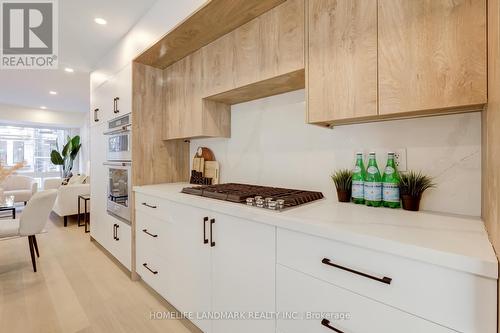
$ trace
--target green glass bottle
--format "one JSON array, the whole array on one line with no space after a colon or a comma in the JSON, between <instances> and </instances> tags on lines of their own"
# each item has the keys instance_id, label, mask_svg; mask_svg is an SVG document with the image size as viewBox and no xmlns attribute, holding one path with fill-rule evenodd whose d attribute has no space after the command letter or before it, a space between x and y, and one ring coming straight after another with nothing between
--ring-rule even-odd
<instances>
[{"instance_id":1,"label":"green glass bottle","mask_svg":"<svg viewBox=\"0 0 500 333\"><path fill-rule=\"evenodd\" d=\"M363 161L363 153L358 152L356 155L356 161L355 166L353 170L352 183L352 201L356 204L365 204L364 195L364 184L366 172Z\"/></svg>"},{"instance_id":2,"label":"green glass bottle","mask_svg":"<svg viewBox=\"0 0 500 333\"><path fill-rule=\"evenodd\" d=\"M399 188L400 178L395 162L394 157L394 153L390 152L389 151L388 156L387 164L382 178L383 204L385 207L394 208L401 208L400 199L400 195Z\"/></svg>"},{"instance_id":3,"label":"green glass bottle","mask_svg":"<svg viewBox=\"0 0 500 333\"><path fill-rule=\"evenodd\" d=\"M380 207L382 204L382 188L381 175L379 171L376 159L376 156L374 152L369 153L369 159L364 186L364 197L366 206Z\"/></svg>"}]
</instances>

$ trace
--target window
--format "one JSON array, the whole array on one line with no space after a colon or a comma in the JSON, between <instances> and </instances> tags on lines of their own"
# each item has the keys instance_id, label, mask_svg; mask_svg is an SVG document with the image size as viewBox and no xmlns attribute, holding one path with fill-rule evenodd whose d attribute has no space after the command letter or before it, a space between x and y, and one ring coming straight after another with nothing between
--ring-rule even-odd
<instances>
[{"instance_id":1,"label":"window","mask_svg":"<svg viewBox=\"0 0 500 333\"><path fill-rule=\"evenodd\" d=\"M0 164L5 165L7 164L7 141L0 141Z\"/></svg>"},{"instance_id":2,"label":"window","mask_svg":"<svg viewBox=\"0 0 500 333\"><path fill-rule=\"evenodd\" d=\"M60 176L60 166L56 166L51 163L50 154L53 149L57 149L57 144L61 150L68 137L77 134L75 130L56 128L40 128L0 125L0 162L5 165L10 166L23 161L27 162L26 166L18 173L34 177L37 181L41 182L43 178ZM77 168L79 161L75 161L74 167Z\"/></svg>"}]
</instances>

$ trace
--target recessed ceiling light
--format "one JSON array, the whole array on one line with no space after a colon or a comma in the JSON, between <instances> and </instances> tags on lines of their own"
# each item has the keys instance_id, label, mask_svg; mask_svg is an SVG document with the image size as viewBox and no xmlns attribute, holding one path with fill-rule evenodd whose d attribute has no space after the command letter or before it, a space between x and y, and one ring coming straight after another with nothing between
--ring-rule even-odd
<instances>
[{"instance_id":1,"label":"recessed ceiling light","mask_svg":"<svg viewBox=\"0 0 500 333\"><path fill-rule=\"evenodd\" d=\"M107 23L107 21L105 19L101 18L96 18L94 19L95 23L96 23L100 25L106 25Z\"/></svg>"},{"instance_id":2,"label":"recessed ceiling light","mask_svg":"<svg viewBox=\"0 0 500 333\"><path fill-rule=\"evenodd\" d=\"M69 73L73 73L74 71L74 69L72 68L66 67L64 70Z\"/></svg>"},{"instance_id":3,"label":"recessed ceiling light","mask_svg":"<svg viewBox=\"0 0 500 333\"><path fill-rule=\"evenodd\" d=\"M39 108L44 110L48 108L45 106L42 106Z\"/></svg>"},{"instance_id":4,"label":"recessed ceiling light","mask_svg":"<svg viewBox=\"0 0 500 333\"><path fill-rule=\"evenodd\" d=\"M49 94L53 95L57 95L58 94L57 91L49 91Z\"/></svg>"}]
</instances>

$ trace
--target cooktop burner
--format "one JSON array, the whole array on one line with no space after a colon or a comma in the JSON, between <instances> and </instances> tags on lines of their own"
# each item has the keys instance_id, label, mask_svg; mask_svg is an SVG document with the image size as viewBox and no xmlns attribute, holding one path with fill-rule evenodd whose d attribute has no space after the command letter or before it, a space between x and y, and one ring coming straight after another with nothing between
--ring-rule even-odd
<instances>
[{"instance_id":1,"label":"cooktop burner","mask_svg":"<svg viewBox=\"0 0 500 333\"><path fill-rule=\"evenodd\" d=\"M323 198L323 194L319 192L299 190L271 187L252 185L233 183L213 185L204 186L188 187L182 189L182 193L201 196L221 200L246 204L252 206L274 210L281 210L305 204Z\"/></svg>"}]
</instances>

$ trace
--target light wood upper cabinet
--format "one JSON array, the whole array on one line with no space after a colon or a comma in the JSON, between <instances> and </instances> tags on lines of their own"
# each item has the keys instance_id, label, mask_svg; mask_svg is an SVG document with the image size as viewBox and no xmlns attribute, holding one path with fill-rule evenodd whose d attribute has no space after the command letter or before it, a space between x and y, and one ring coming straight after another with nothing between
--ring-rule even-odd
<instances>
[{"instance_id":1,"label":"light wood upper cabinet","mask_svg":"<svg viewBox=\"0 0 500 333\"><path fill-rule=\"evenodd\" d=\"M262 80L296 71L304 68L304 58L305 22L304 18L305 4L305 0L288 0L283 4L268 12L259 17L260 30L259 57L259 75Z\"/></svg>"},{"instance_id":2,"label":"light wood upper cabinet","mask_svg":"<svg viewBox=\"0 0 500 333\"><path fill-rule=\"evenodd\" d=\"M378 0L379 66L379 113L382 115L415 111L449 108L486 103L487 98L486 53L486 0Z\"/></svg>"},{"instance_id":3,"label":"light wood upper cabinet","mask_svg":"<svg viewBox=\"0 0 500 333\"><path fill-rule=\"evenodd\" d=\"M222 93L251 84L296 71L304 68L304 0L289 0L279 6L238 28L202 48L204 82L203 89L203 96L207 97Z\"/></svg>"},{"instance_id":4,"label":"light wood upper cabinet","mask_svg":"<svg viewBox=\"0 0 500 333\"><path fill-rule=\"evenodd\" d=\"M165 139L174 139L201 136L202 131L202 118L201 95L202 74L201 67L201 52L197 51L175 63L169 67L164 71L164 87L165 105L164 133Z\"/></svg>"},{"instance_id":5,"label":"light wood upper cabinet","mask_svg":"<svg viewBox=\"0 0 500 333\"><path fill-rule=\"evenodd\" d=\"M308 122L313 123L331 122L336 120L372 116L377 115L377 0L308 0L307 16L308 20L308 82L307 86L308 104Z\"/></svg>"}]
</instances>

